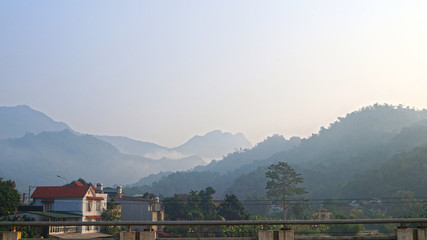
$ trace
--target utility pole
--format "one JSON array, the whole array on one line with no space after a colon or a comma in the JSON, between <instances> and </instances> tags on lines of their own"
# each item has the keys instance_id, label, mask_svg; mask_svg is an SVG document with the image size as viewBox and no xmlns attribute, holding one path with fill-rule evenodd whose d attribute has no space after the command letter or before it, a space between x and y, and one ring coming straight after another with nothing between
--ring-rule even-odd
<instances>
[{"instance_id":1,"label":"utility pole","mask_svg":"<svg viewBox=\"0 0 427 240\"><path fill-rule=\"evenodd\" d=\"M28 193L27 203L29 204L30 203L31 193L31 189L32 191L35 187L36 189L36 186L29 186Z\"/></svg>"}]
</instances>

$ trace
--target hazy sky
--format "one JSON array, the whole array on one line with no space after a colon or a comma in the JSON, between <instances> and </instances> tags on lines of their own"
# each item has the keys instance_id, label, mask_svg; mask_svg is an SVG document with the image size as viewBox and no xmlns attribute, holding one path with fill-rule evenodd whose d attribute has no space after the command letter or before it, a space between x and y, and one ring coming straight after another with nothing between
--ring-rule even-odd
<instances>
[{"instance_id":1,"label":"hazy sky","mask_svg":"<svg viewBox=\"0 0 427 240\"><path fill-rule=\"evenodd\" d=\"M194 135L217 129L234 133L241 132L254 144L275 133L281 134L288 138L292 136L308 136L347 113L377 102L397 104L419 108L427 108L427 1L322 0L268 1L230 0L198 1L105 1L6 1L0 1L0 105L7 106L25 104L71 126L75 130L85 133L126 136L167 146L174 146L182 143Z\"/></svg>"}]
</instances>

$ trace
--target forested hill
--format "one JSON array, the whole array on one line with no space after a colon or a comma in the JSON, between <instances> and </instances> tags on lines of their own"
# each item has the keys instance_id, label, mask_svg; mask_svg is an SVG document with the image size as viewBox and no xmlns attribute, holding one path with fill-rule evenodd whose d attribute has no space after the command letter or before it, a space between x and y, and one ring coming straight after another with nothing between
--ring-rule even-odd
<instances>
[{"instance_id":1,"label":"forested hill","mask_svg":"<svg viewBox=\"0 0 427 240\"><path fill-rule=\"evenodd\" d=\"M265 167L278 161L287 161L298 171L302 173L305 179L305 185L310 193L309 197L328 197L339 192L344 185L356 174L360 174L368 170L377 168L389 158L401 151L408 151L417 146L427 143L427 129L423 128L427 123L427 110L417 111L413 109L393 106L376 104L348 114L345 118L340 118L326 128L322 127L318 134L313 134L309 139L303 139L299 145L293 148L284 149L280 152L269 154L273 156L250 161L243 165L237 164L238 168L232 165L236 162L244 162L243 158L248 158L252 150L247 151L245 155L241 154L231 155L218 169L234 169L227 173L215 171L215 165L219 166L220 161L210 165L211 170L204 170L198 168L199 173L191 172L182 172L169 175L156 182L150 187L143 187L138 190L151 191L168 195L178 192L187 192L192 189L201 189L208 186L213 186L218 193L233 192L237 194L242 198L246 198L248 194L255 193L265 195ZM180 182L180 179L185 179L185 182Z\"/></svg>"},{"instance_id":2,"label":"forested hill","mask_svg":"<svg viewBox=\"0 0 427 240\"><path fill-rule=\"evenodd\" d=\"M206 166L201 166L194 169L196 171L212 171L222 173L226 173L232 171L241 167L245 165L253 163L254 161L266 159L279 152L287 151L299 145L301 141L301 139L297 137L294 137L288 140L286 140L283 136L279 135L274 135L267 138L262 142L258 143L256 146L251 149L246 149L241 151L237 151L229 154L220 161L215 160Z\"/></svg>"},{"instance_id":3,"label":"forested hill","mask_svg":"<svg viewBox=\"0 0 427 240\"><path fill-rule=\"evenodd\" d=\"M378 197L385 196L390 197L395 196L398 191L410 191L414 192L415 196L422 197L426 197L427 175L427 144L412 150L398 154L385 162L377 169L369 170L361 174L356 175L345 185L340 193L341 196L352 197L358 197L362 198L367 197Z\"/></svg>"},{"instance_id":4,"label":"forested hill","mask_svg":"<svg viewBox=\"0 0 427 240\"><path fill-rule=\"evenodd\" d=\"M257 144L254 148L235 152L227 155L222 161L212 161L209 165L196 167L193 171L179 172L170 173L166 175L164 173L151 175L140 180L131 187L130 186L125 189L129 195L150 191L157 194L170 195L177 193L186 193L193 189L201 189L207 186L211 186L217 189L217 194L223 194L225 189L240 175L245 172L252 171L258 167L257 162L262 164L262 160L282 151L291 149L299 145L301 139L295 138L287 140L282 136L278 135L274 135ZM161 176L161 179L150 184L146 184L151 179L157 179ZM144 183L147 185L140 184Z\"/></svg>"}]
</instances>

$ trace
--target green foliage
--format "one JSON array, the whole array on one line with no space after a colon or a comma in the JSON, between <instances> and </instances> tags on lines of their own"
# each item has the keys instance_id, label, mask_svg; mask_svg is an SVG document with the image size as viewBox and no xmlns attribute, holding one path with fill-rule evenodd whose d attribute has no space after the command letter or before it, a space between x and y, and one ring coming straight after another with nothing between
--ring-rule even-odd
<instances>
[{"instance_id":1,"label":"green foliage","mask_svg":"<svg viewBox=\"0 0 427 240\"><path fill-rule=\"evenodd\" d=\"M165 219L170 220L180 220L187 219L188 208L187 206L181 198L176 194L172 197L165 198L161 201L164 207L165 217Z\"/></svg>"},{"instance_id":2,"label":"green foliage","mask_svg":"<svg viewBox=\"0 0 427 240\"><path fill-rule=\"evenodd\" d=\"M12 214L17 210L18 204L19 206L20 199L18 191L14 188L14 184L11 180L3 181L1 177L0 180L0 216Z\"/></svg>"},{"instance_id":3,"label":"green foliage","mask_svg":"<svg viewBox=\"0 0 427 240\"><path fill-rule=\"evenodd\" d=\"M223 227L222 232L222 236L225 237L256 237L258 232L262 230L279 230L285 226L281 225L269 225L264 228L263 226L259 225L235 225L231 226L227 226ZM278 220L264 217L256 216L252 216L254 217L250 217L250 220L256 221L269 220Z\"/></svg>"},{"instance_id":4,"label":"green foliage","mask_svg":"<svg viewBox=\"0 0 427 240\"><path fill-rule=\"evenodd\" d=\"M172 236L183 237L188 237L190 233L191 230L189 226L165 226L163 230L165 232L172 235Z\"/></svg>"},{"instance_id":5,"label":"green foliage","mask_svg":"<svg viewBox=\"0 0 427 240\"><path fill-rule=\"evenodd\" d=\"M291 201L302 200L301 198L295 198L295 196L301 195L306 193L305 189L301 187L297 187L298 184L303 183L304 179L299 173L296 173L294 169L285 162L279 162L268 167L269 171L266 172L266 176L268 180L266 187L267 193L267 198L274 200L279 200L282 205L284 212L284 219L288 218L287 217L287 210L290 206Z\"/></svg>"},{"instance_id":6,"label":"green foliage","mask_svg":"<svg viewBox=\"0 0 427 240\"><path fill-rule=\"evenodd\" d=\"M415 148L410 151L402 152L387 160L377 169L368 171L355 177L345 185L341 193L341 196L373 197L391 197L399 191L410 191L414 193L414 195L423 196L425 192L425 187L427 184L427 161L425 156L427 155L427 145L423 145L423 146ZM393 213L393 216L397 216L398 213Z\"/></svg>"},{"instance_id":7,"label":"green foliage","mask_svg":"<svg viewBox=\"0 0 427 240\"><path fill-rule=\"evenodd\" d=\"M176 194L172 197L169 197L162 200L165 211L166 218L170 220L177 220L181 219L190 220L215 220L220 219L217 206L214 204L212 195L216 192L212 187L207 187L206 189L199 192L191 190L185 197L185 199Z\"/></svg>"},{"instance_id":8,"label":"green foliage","mask_svg":"<svg viewBox=\"0 0 427 240\"><path fill-rule=\"evenodd\" d=\"M249 219L249 215L243 205L239 200L234 194L228 195L228 193L225 197L224 202L219 205L219 214L225 218L227 220L247 220Z\"/></svg>"},{"instance_id":9,"label":"green foliage","mask_svg":"<svg viewBox=\"0 0 427 240\"><path fill-rule=\"evenodd\" d=\"M185 196L175 194L173 197L169 197L162 200L165 211L165 218L168 220L220 220L227 215L226 219L248 219L249 216L245 210L242 204L235 195L228 195L223 203L218 207L214 204L212 195L215 194L215 190L210 186L199 192L192 190ZM190 236L194 237L201 236L208 236L204 234L209 231L220 232L223 227L215 226L208 230L204 227L196 226L191 227L179 226L181 227L174 226L165 227L164 231L177 236L186 237Z\"/></svg>"},{"instance_id":10,"label":"green foliage","mask_svg":"<svg viewBox=\"0 0 427 240\"><path fill-rule=\"evenodd\" d=\"M145 192L142 197L144 199L153 199L157 197L157 195L153 193L147 192Z\"/></svg>"},{"instance_id":11,"label":"green foliage","mask_svg":"<svg viewBox=\"0 0 427 240\"><path fill-rule=\"evenodd\" d=\"M394 203L390 204L389 208L387 213L392 217L405 218L409 218L424 217L427 213L425 206L425 202L418 201L414 196L414 192L408 191L398 191L392 196L395 197Z\"/></svg>"},{"instance_id":12,"label":"green foliage","mask_svg":"<svg viewBox=\"0 0 427 240\"><path fill-rule=\"evenodd\" d=\"M357 235L360 231L364 230L364 229L363 225L359 224L341 224L337 225L330 225L329 228L328 233L333 236L353 236ZM351 215L348 217L344 215L337 215L333 218L338 219L346 219L350 218L351 219L355 217Z\"/></svg>"},{"instance_id":13,"label":"green foliage","mask_svg":"<svg viewBox=\"0 0 427 240\"><path fill-rule=\"evenodd\" d=\"M19 226L15 228L17 232L18 231L21 232L21 238L35 238L39 232L40 229L36 228L37 227L23 226ZM0 217L0 221L16 221L23 222L30 221L34 221L34 219L26 216L14 216L10 215L6 216ZM5 226L4 227L0 227L0 231L14 231L13 227Z\"/></svg>"},{"instance_id":14,"label":"green foliage","mask_svg":"<svg viewBox=\"0 0 427 240\"><path fill-rule=\"evenodd\" d=\"M329 228L327 225L294 225L296 226L292 226L292 230L294 230L294 233L298 235L319 235L328 232Z\"/></svg>"},{"instance_id":15,"label":"green foliage","mask_svg":"<svg viewBox=\"0 0 427 240\"><path fill-rule=\"evenodd\" d=\"M117 205L113 202L107 205L107 209L103 212L102 217L103 217L103 221L120 221L122 220L121 215L121 213ZM120 237L121 227L119 226L102 226L101 228L101 232L112 235L116 238Z\"/></svg>"},{"instance_id":16,"label":"green foliage","mask_svg":"<svg viewBox=\"0 0 427 240\"><path fill-rule=\"evenodd\" d=\"M269 215L271 208L271 201L267 199L265 195L262 195L255 192L256 193L249 194L247 195L246 200L242 201L245 208L251 216L260 216L265 217Z\"/></svg>"}]
</instances>

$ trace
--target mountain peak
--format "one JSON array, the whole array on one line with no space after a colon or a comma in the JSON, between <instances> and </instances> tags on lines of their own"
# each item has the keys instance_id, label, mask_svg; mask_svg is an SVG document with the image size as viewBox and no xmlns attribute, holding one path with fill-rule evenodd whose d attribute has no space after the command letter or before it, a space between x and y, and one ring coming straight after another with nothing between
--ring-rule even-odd
<instances>
[{"instance_id":1,"label":"mountain peak","mask_svg":"<svg viewBox=\"0 0 427 240\"><path fill-rule=\"evenodd\" d=\"M14 138L18 138L24 136L27 132L37 134L44 131L60 131L66 129L71 129L68 125L62 122L55 121L43 113L35 110L30 107L26 105L20 105L16 106L4 106L0 107L0 139Z\"/></svg>"},{"instance_id":2,"label":"mountain peak","mask_svg":"<svg viewBox=\"0 0 427 240\"><path fill-rule=\"evenodd\" d=\"M226 155L239 149L251 148L252 144L248 141L242 133L233 134L228 132L223 132L220 130L216 130L209 132L202 136L197 135L193 137L185 143L173 149L186 154L195 154L209 158L213 158L217 159L221 158Z\"/></svg>"}]
</instances>

